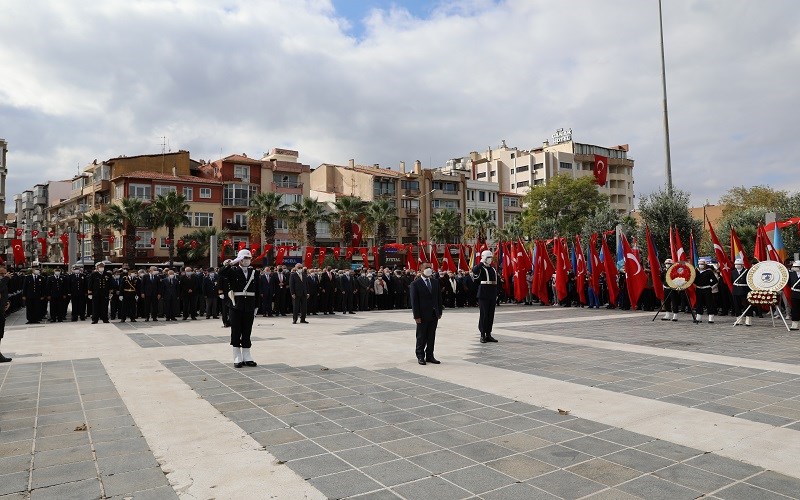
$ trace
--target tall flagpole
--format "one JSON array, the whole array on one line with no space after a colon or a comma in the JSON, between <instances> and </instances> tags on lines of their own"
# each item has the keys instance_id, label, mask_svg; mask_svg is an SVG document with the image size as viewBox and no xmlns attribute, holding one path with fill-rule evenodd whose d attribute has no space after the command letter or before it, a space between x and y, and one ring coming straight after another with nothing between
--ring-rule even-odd
<instances>
[{"instance_id":1,"label":"tall flagpole","mask_svg":"<svg viewBox=\"0 0 800 500\"><path fill-rule=\"evenodd\" d=\"M664 130L665 138L666 164L665 169L667 185L667 192L671 197L673 190L671 163L671 157L669 131L668 110L665 70L664 40L663 33L662 6L662 1L658 0L659 14L660 39L661 61L661 69L663 100Z\"/></svg>"}]
</instances>

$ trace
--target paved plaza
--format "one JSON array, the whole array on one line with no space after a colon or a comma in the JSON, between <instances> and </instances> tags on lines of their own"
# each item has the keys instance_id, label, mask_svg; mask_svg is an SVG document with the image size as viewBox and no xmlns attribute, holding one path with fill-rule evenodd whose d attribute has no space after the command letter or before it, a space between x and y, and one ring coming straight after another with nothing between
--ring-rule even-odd
<instances>
[{"instance_id":1,"label":"paved plaza","mask_svg":"<svg viewBox=\"0 0 800 500\"><path fill-rule=\"evenodd\" d=\"M253 353L259 367L234 369L226 333L219 320L159 323L24 325L24 313L9 317L2 351L15 361L0 366L0 499L47 498L215 498L602 499L771 499L800 498L800 335L773 326L770 319L755 319L753 328L732 327L733 318L717 317L717 323L693 325L687 315L677 323L652 321L653 313L505 305L498 308L493 334L500 343L478 344L477 309L446 310L438 330L436 356L443 364L419 366L414 355L414 327L409 310L309 317L309 325L291 325L291 318L256 318Z\"/></svg>"}]
</instances>

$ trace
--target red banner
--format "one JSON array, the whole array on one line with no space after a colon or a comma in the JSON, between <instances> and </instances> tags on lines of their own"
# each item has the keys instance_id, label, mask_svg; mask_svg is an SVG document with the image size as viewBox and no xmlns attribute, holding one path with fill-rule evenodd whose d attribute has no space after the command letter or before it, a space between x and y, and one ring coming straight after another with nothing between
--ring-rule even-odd
<instances>
[{"instance_id":1,"label":"red banner","mask_svg":"<svg viewBox=\"0 0 800 500\"><path fill-rule=\"evenodd\" d=\"M468 245L459 245L459 269L466 272L470 270L466 259L465 252L465 248Z\"/></svg>"},{"instance_id":2,"label":"red banner","mask_svg":"<svg viewBox=\"0 0 800 500\"><path fill-rule=\"evenodd\" d=\"M277 252L276 259L275 261L277 265L282 265L283 263L284 258L287 252L287 247L283 245L281 245L277 247Z\"/></svg>"},{"instance_id":3,"label":"red banner","mask_svg":"<svg viewBox=\"0 0 800 500\"><path fill-rule=\"evenodd\" d=\"M18 238L23 235L24 230L21 228L17 228L15 231L15 233Z\"/></svg>"},{"instance_id":4,"label":"red banner","mask_svg":"<svg viewBox=\"0 0 800 500\"><path fill-rule=\"evenodd\" d=\"M20 265L24 263L25 259L23 244L21 239L12 239L11 243L13 251L14 263L16 265Z\"/></svg>"},{"instance_id":5,"label":"red banner","mask_svg":"<svg viewBox=\"0 0 800 500\"><path fill-rule=\"evenodd\" d=\"M62 249L64 265L69 263L69 237L65 232L60 236L60 240L62 243Z\"/></svg>"},{"instance_id":6,"label":"red banner","mask_svg":"<svg viewBox=\"0 0 800 500\"><path fill-rule=\"evenodd\" d=\"M574 251L576 258L576 270L575 268L576 285L580 303L586 306L587 302L585 286L585 282L587 271L587 267L581 243L581 239L580 235L575 235Z\"/></svg>"},{"instance_id":7,"label":"red banner","mask_svg":"<svg viewBox=\"0 0 800 500\"><path fill-rule=\"evenodd\" d=\"M372 249L374 264L374 269L378 270L380 266L379 257L379 250L377 246L373 246Z\"/></svg>"},{"instance_id":8,"label":"red banner","mask_svg":"<svg viewBox=\"0 0 800 500\"><path fill-rule=\"evenodd\" d=\"M648 226L646 228L646 233L648 257L650 264L651 277L653 285L654 292L656 296L660 301L664 301L664 289L660 274L661 264L658 260L657 252Z\"/></svg>"},{"instance_id":9,"label":"red banner","mask_svg":"<svg viewBox=\"0 0 800 500\"><path fill-rule=\"evenodd\" d=\"M314 248L315 247L307 246L305 250L304 257L303 265L307 268L311 268L312 267Z\"/></svg>"},{"instance_id":10,"label":"red banner","mask_svg":"<svg viewBox=\"0 0 800 500\"><path fill-rule=\"evenodd\" d=\"M340 259L341 253L341 247L337 246L335 247L333 247L333 251L334 257L337 261Z\"/></svg>"},{"instance_id":11,"label":"red banner","mask_svg":"<svg viewBox=\"0 0 800 500\"><path fill-rule=\"evenodd\" d=\"M624 234L622 234L621 239L624 256L624 266L626 277L626 283L628 295L630 300L631 308L635 311L641 293L646 289L648 279L641 263L633 252Z\"/></svg>"},{"instance_id":12,"label":"red banner","mask_svg":"<svg viewBox=\"0 0 800 500\"><path fill-rule=\"evenodd\" d=\"M319 247L318 252L318 267L323 269L324 265L324 261L326 254L326 247Z\"/></svg>"},{"instance_id":13,"label":"red banner","mask_svg":"<svg viewBox=\"0 0 800 500\"><path fill-rule=\"evenodd\" d=\"M416 272L418 269L418 265L417 259L414 258L413 251L413 245L409 243L406 247L406 266L410 269Z\"/></svg>"},{"instance_id":14,"label":"red banner","mask_svg":"<svg viewBox=\"0 0 800 500\"><path fill-rule=\"evenodd\" d=\"M362 259L363 265L365 267L369 267L368 251L368 247L359 247L359 251Z\"/></svg>"},{"instance_id":15,"label":"red banner","mask_svg":"<svg viewBox=\"0 0 800 500\"><path fill-rule=\"evenodd\" d=\"M348 266L351 264L352 256L354 252L354 247L347 247L346 250L345 255L345 259Z\"/></svg>"},{"instance_id":16,"label":"red banner","mask_svg":"<svg viewBox=\"0 0 800 500\"><path fill-rule=\"evenodd\" d=\"M608 166L608 158L600 155L594 155L594 162L593 171L596 181L599 186L604 186L607 180Z\"/></svg>"},{"instance_id":17,"label":"red banner","mask_svg":"<svg viewBox=\"0 0 800 500\"><path fill-rule=\"evenodd\" d=\"M41 254L41 259L44 260L47 254L47 242L46 238L38 238L37 240L39 243L41 247L41 251L40 256Z\"/></svg>"},{"instance_id":18,"label":"red banner","mask_svg":"<svg viewBox=\"0 0 800 500\"><path fill-rule=\"evenodd\" d=\"M362 241L362 231L360 227L357 223L353 223L351 227L352 229L352 238L351 245L355 247L359 247Z\"/></svg>"},{"instance_id":19,"label":"red banner","mask_svg":"<svg viewBox=\"0 0 800 500\"><path fill-rule=\"evenodd\" d=\"M431 244L430 257L430 261L434 272L438 272L440 266L438 260L438 249L436 244Z\"/></svg>"}]
</instances>

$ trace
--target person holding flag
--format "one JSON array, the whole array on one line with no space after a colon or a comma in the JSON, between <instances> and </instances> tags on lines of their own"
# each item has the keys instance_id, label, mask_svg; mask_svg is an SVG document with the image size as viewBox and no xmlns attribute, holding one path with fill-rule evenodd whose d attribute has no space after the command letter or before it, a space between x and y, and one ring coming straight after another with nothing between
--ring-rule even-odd
<instances>
[{"instance_id":1,"label":"person holding flag","mask_svg":"<svg viewBox=\"0 0 800 500\"><path fill-rule=\"evenodd\" d=\"M737 257L734 262L734 268L731 273L733 288L733 310L735 316L739 317L748 306L747 295L750 289L746 279L748 270L745 266L743 259ZM745 327L751 327L751 318L756 310L761 310L756 307L750 309L745 319Z\"/></svg>"},{"instance_id":2,"label":"person holding flag","mask_svg":"<svg viewBox=\"0 0 800 500\"><path fill-rule=\"evenodd\" d=\"M477 297L479 305L479 318L478 327L480 334L480 343L497 342L497 340L491 335L493 326L494 316L496 305L498 281L498 272L491 266L493 255L491 251L486 250L481 253L481 262L472 269L472 277L477 288Z\"/></svg>"},{"instance_id":3,"label":"person holding flag","mask_svg":"<svg viewBox=\"0 0 800 500\"><path fill-rule=\"evenodd\" d=\"M695 286L697 290L696 315L698 316L694 323L699 323L704 309L707 311L709 324L713 324L716 311L716 305L713 297L712 288L718 285L719 280L711 267L707 265L706 259L699 259L696 271Z\"/></svg>"}]
</instances>

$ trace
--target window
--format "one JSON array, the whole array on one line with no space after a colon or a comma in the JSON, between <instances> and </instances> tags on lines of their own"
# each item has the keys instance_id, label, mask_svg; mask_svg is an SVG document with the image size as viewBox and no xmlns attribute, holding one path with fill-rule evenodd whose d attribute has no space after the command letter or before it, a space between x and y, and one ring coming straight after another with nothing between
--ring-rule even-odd
<instances>
[{"instance_id":1,"label":"window","mask_svg":"<svg viewBox=\"0 0 800 500\"><path fill-rule=\"evenodd\" d=\"M458 187L457 183L448 181L433 181L433 189L441 190L446 193L458 193Z\"/></svg>"},{"instance_id":2,"label":"window","mask_svg":"<svg viewBox=\"0 0 800 500\"><path fill-rule=\"evenodd\" d=\"M460 205L458 200L442 200L436 199L432 201L432 208L437 209L442 209L459 210Z\"/></svg>"},{"instance_id":3,"label":"window","mask_svg":"<svg viewBox=\"0 0 800 500\"><path fill-rule=\"evenodd\" d=\"M298 203L302 202L303 197L302 194L283 194L282 197L282 203L285 205L290 205L296 202Z\"/></svg>"},{"instance_id":4,"label":"window","mask_svg":"<svg viewBox=\"0 0 800 500\"><path fill-rule=\"evenodd\" d=\"M238 252L239 244L243 241L245 248L249 249L249 238L245 236L232 236L231 238L232 246L234 250L234 253Z\"/></svg>"},{"instance_id":5,"label":"window","mask_svg":"<svg viewBox=\"0 0 800 500\"><path fill-rule=\"evenodd\" d=\"M147 201L151 200L151 185L134 184L130 184L129 187L129 198L133 198Z\"/></svg>"},{"instance_id":6,"label":"window","mask_svg":"<svg viewBox=\"0 0 800 500\"><path fill-rule=\"evenodd\" d=\"M476 174L476 178L485 178L487 174L485 173L487 172L480 172Z\"/></svg>"},{"instance_id":7,"label":"window","mask_svg":"<svg viewBox=\"0 0 800 500\"><path fill-rule=\"evenodd\" d=\"M544 179L538 179L534 181L534 185L543 185L544 183Z\"/></svg>"},{"instance_id":8,"label":"window","mask_svg":"<svg viewBox=\"0 0 800 500\"><path fill-rule=\"evenodd\" d=\"M245 182L250 182L250 166L246 165L234 165L234 177L241 180Z\"/></svg>"},{"instance_id":9,"label":"window","mask_svg":"<svg viewBox=\"0 0 800 500\"><path fill-rule=\"evenodd\" d=\"M167 237L161 237L159 241L159 248L163 249L167 249L168 247L166 240L167 240Z\"/></svg>"},{"instance_id":10,"label":"window","mask_svg":"<svg viewBox=\"0 0 800 500\"><path fill-rule=\"evenodd\" d=\"M526 172L529 170L529 166L528 165L524 165L516 168L516 173Z\"/></svg>"},{"instance_id":11,"label":"window","mask_svg":"<svg viewBox=\"0 0 800 500\"><path fill-rule=\"evenodd\" d=\"M213 213L194 212L190 218L191 222L194 227L212 227L214 224Z\"/></svg>"},{"instance_id":12,"label":"window","mask_svg":"<svg viewBox=\"0 0 800 500\"><path fill-rule=\"evenodd\" d=\"M175 186L157 185L155 187L155 193L156 197L161 196L165 196L170 193L177 192L177 188Z\"/></svg>"},{"instance_id":13,"label":"window","mask_svg":"<svg viewBox=\"0 0 800 500\"><path fill-rule=\"evenodd\" d=\"M188 186L184 186L186 187L183 187L183 195L186 201L193 201L193 188Z\"/></svg>"},{"instance_id":14,"label":"window","mask_svg":"<svg viewBox=\"0 0 800 500\"><path fill-rule=\"evenodd\" d=\"M533 165L534 170L536 170L543 169L544 167L543 163L537 163Z\"/></svg>"},{"instance_id":15,"label":"window","mask_svg":"<svg viewBox=\"0 0 800 500\"><path fill-rule=\"evenodd\" d=\"M404 180L402 181L401 182L401 187L402 189L411 190L419 190L420 186L419 181L415 180Z\"/></svg>"},{"instance_id":16,"label":"window","mask_svg":"<svg viewBox=\"0 0 800 500\"><path fill-rule=\"evenodd\" d=\"M257 191L257 187L246 184L227 184L224 186L223 201L223 205L236 206L240 206L245 207L249 206L251 197L255 195Z\"/></svg>"},{"instance_id":17,"label":"window","mask_svg":"<svg viewBox=\"0 0 800 500\"><path fill-rule=\"evenodd\" d=\"M503 200L503 205L506 207L519 207L519 199L511 197L504 197Z\"/></svg>"},{"instance_id":18,"label":"window","mask_svg":"<svg viewBox=\"0 0 800 500\"><path fill-rule=\"evenodd\" d=\"M392 196L395 194L395 182L390 180L380 180L376 179L373 184L374 195L377 196L387 195Z\"/></svg>"},{"instance_id":19,"label":"window","mask_svg":"<svg viewBox=\"0 0 800 500\"><path fill-rule=\"evenodd\" d=\"M120 199L124 197L124 185L122 184L118 184L116 185L115 186L115 193L114 198L116 199Z\"/></svg>"},{"instance_id":20,"label":"window","mask_svg":"<svg viewBox=\"0 0 800 500\"><path fill-rule=\"evenodd\" d=\"M289 225L287 220L283 219L275 219L275 229L277 230L281 230L286 231L289 229Z\"/></svg>"},{"instance_id":21,"label":"window","mask_svg":"<svg viewBox=\"0 0 800 500\"><path fill-rule=\"evenodd\" d=\"M295 188L300 186L299 177L297 174L293 174L277 173L277 172L273 174L273 181L276 186L280 187Z\"/></svg>"},{"instance_id":22,"label":"window","mask_svg":"<svg viewBox=\"0 0 800 500\"><path fill-rule=\"evenodd\" d=\"M484 202L486 201L486 192L484 191L480 191L478 192L479 196L479 201Z\"/></svg>"},{"instance_id":23,"label":"window","mask_svg":"<svg viewBox=\"0 0 800 500\"><path fill-rule=\"evenodd\" d=\"M237 225L241 230L247 230L248 226L248 219L246 213L236 213L233 217L233 223Z\"/></svg>"},{"instance_id":24,"label":"window","mask_svg":"<svg viewBox=\"0 0 800 500\"><path fill-rule=\"evenodd\" d=\"M560 162L559 164L559 168L564 169L572 169L572 163L568 162Z\"/></svg>"},{"instance_id":25,"label":"window","mask_svg":"<svg viewBox=\"0 0 800 500\"><path fill-rule=\"evenodd\" d=\"M123 239L121 235L117 236L116 234L115 236L114 245L114 249L117 250L122 249L123 243Z\"/></svg>"},{"instance_id":26,"label":"window","mask_svg":"<svg viewBox=\"0 0 800 500\"><path fill-rule=\"evenodd\" d=\"M512 182L511 186L510 186L512 190L515 189L515 184L513 183Z\"/></svg>"},{"instance_id":27,"label":"window","mask_svg":"<svg viewBox=\"0 0 800 500\"><path fill-rule=\"evenodd\" d=\"M492 177L496 175L496 171L491 171L489 175L489 177Z\"/></svg>"},{"instance_id":28,"label":"window","mask_svg":"<svg viewBox=\"0 0 800 500\"><path fill-rule=\"evenodd\" d=\"M516 155L515 153L511 153L511 159L513 159L517 156Z\"/></svg>"},{"instance_id":29,"label":"window","mask_svg":"<svg viewBox=\"0 0 800 500\"><path fill-rule=\"evenodd\" d=\"M420 202L419 199L409 199L405 198L401 200L401 206L407 210L418 211Z\"/></svg>"},{"instance_id":30,"label":"window","mask_svg":"<svg viewBox=\"0 0 800 500\"><path fill-rule=\"evenodd\" d=\"M199 197L202 199L210 199L211 197L211 188L200 188L200 193Z\"/></svg>"},{"instance_id":31,"label":"window","mask_svg":"<svg viewBox=\"0 0 800 500\"><path fill-rule=\"evenodd\" d=\"M298 247L300 243L294 240L286 240L276 239L274 243L275 247L283 245L284 246L294 247Z\"/></svg>"},{"instance_id":32,"label":"window","mask_svg":"<svg viewBox=\"0 0 800 500\"><path fill-rule=\"evenodd\" d=\"M135 247L138 249L149 249L154 247L150 242L150 240L153 236L153 231L136 231L137 240Z\"/></svg>"},{"instance_id":33,"label":"window","mask_svg":"<svg viewBox=\"0 0 800 500\"><path fill-rule=\"evenodd\" d=\"M496 203L496 201L497 193L490 193L490 202L492 203Z\"/></svg>"},{"instance_id":34,"label":"window","mask_svg":"<svg viewBox=\"0 0 800 500\"><path fill-rule=\"evenodd\" d=\"M521 181L517 183L517 186L518 188L525 187L529 186L529 181Z\"/></svg>"}]
</instances>

